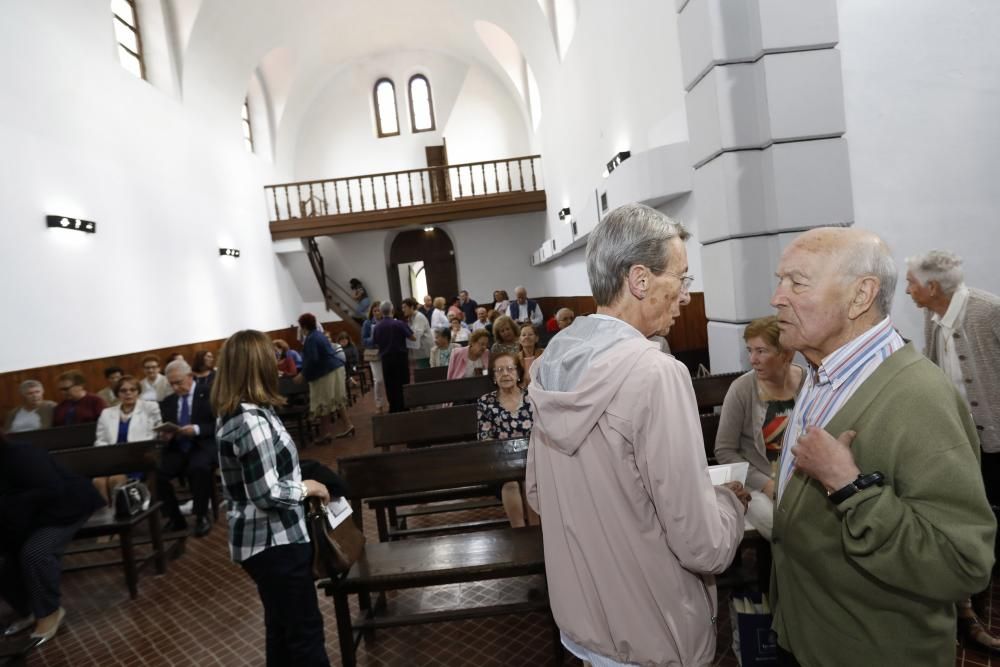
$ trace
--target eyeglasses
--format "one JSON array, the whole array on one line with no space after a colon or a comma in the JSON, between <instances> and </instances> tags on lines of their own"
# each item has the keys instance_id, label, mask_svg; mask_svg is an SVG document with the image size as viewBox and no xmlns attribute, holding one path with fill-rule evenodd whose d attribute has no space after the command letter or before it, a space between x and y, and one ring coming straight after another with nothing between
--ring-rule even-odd
<instances>
[{"instance_id":1,"label":"eyeglasses","mask_svg":"<svg viewBox=\"0 0 1000 667\"><path fill-rule=\"evenodd\" d=\"M494 372L497 376L507 374L516 374L518 368L511 366L509 367L495 367Z\"/></svg>"},{"instance_id":2,"label":"eyeglasses","mask_svg":"<svg viewBox=\"0 0 1000 667\"><path fill-rule=\"evenodd\" d=\"M667 274L678 278L681 282L681 293L688 293L691 286L695 278L693 275L687 274L680 274L669 271L663 271Z\"/></svg>"}]
</instances>

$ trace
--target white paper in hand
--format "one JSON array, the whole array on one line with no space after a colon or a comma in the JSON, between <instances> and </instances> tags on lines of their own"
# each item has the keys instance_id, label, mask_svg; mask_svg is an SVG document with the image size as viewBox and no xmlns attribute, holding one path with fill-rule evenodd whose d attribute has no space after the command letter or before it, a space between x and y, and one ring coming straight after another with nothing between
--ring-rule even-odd
<instances>
[{"instance_id":1,"label":"white paper in hand","mask_svg":"<svg viewBox=\"0 0 1000 667\"><path fill-rule=\"evenodd\" d=\"M740 463L722 464L713 466L709 466L710 477L713 485L718 485L733 481L745 484L749 463L747 462L738 462Z\"/></svg>"},{"instance_id":2,"label":"white paper in hand","mask_svg":"<svg viewBox=\"0 0 1000 667\"><path fill-rule=\"evenodd\" d=\"M327 507L327 518L331 529L335 528L339 525L346 519L352 515L353 511L351 506L345 498L342 497L338 498L333 498Z\"/></svg>"}]
</instances>

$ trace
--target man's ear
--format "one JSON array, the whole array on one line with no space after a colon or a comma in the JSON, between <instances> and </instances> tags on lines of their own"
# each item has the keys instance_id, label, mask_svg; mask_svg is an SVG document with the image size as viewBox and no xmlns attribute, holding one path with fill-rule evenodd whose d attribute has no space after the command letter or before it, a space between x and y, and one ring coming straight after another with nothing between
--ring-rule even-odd
<instances>
[{"instance_id":1,"label":"man's ear","mask_svg":"<svg viewBox=\"0 0 1000 667\"><path fill-rule=\"evenodd\" d=\"M641 265L632 265L627 275L627 286L629 291L635 298L640 300L645 298L649 286L650 274L648 267Z\"/></svg>"},{"instance_id":2,"label":"man's ear","mask_svg":"<svg viewBox=\"0 0 1000 667\"><path fill-rule=\"evenodd\" d=\"M855 294L851 301L848 313L849 319L857 319L869 311L872 307L877 296L881 289L880 281L873 276L865 276L858 280L855 287Z\"/></svg>"}]
</instances>

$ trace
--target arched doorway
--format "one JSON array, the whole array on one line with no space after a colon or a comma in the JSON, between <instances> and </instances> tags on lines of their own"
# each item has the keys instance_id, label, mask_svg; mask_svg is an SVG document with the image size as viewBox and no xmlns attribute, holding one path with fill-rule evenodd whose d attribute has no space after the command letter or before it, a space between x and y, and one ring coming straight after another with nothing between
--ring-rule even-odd
<instances>
[{"instance_id":1,"label":"arched doorway","mask_svg":"<svg viewBox=\"0 0 1000 667\"><path fill-rule=\"evenodd\" d=\"M449 300L457 295L458 289L457 270L455 259L454 247L450 238L443 230L435 227L428 231L423 229L406 231L399 233L392 242L389 255L388 280L390 296L394 304L398 305L404 296L404 290L409 293L409 287L404 288L404 279L408 281L407 275L418 272L421 268L426 281L427 291L431 296L442 296ZM414 294L414 298L420 302L424 294ZM422 267L409 266L417 262L422 262Z\"/></svg>"}]
</instances>

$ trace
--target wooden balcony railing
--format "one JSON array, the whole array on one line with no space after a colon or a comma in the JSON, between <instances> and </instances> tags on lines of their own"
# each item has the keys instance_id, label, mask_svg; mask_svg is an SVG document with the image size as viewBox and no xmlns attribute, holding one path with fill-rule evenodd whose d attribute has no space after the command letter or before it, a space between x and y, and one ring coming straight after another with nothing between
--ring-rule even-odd
<instances>
[{"instance_id":1,"label":"wooden balcony railing","mask_svg":"<svg viewBox=\"0 0 1000 667\"><path fill-rule=\"evenodd\" d=\"M540 154L496 160L321 180L279 184L265 186L271 223L321 216L332 216L420 206L521 192L542 191Z\"/></svg>"}]
</instances>

